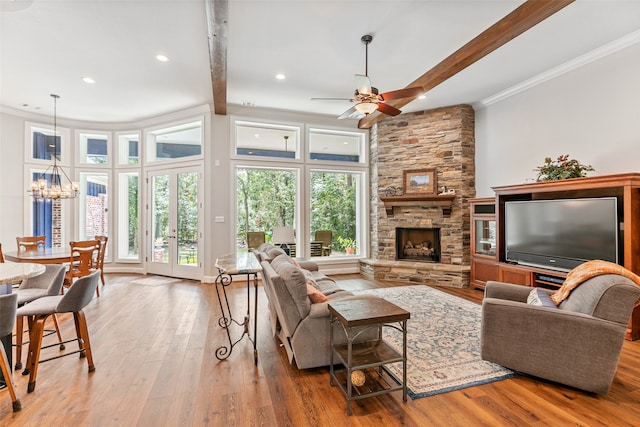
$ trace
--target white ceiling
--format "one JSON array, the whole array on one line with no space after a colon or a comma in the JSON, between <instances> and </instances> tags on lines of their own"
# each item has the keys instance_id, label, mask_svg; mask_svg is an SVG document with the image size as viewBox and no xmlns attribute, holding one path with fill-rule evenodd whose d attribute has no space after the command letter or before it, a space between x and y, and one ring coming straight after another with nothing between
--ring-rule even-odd
<instances>
[{"instance_id":1,"label":"white ceiling","mask_svg":"<svg viewBox=\"0 0 640 427\"><path fill-rule=\"evenodd\" d=\"M0 0L0 104L5 107L46 114L52 113L51 93L59 94L58 117L101 122L129 122L214 102L212 96L204 0ZM517 7L523 1L477 0L391 0L387 1L343 0L229 0L227 68L227 99L229 104L251 103L256 106L338 116L352 104L342 101L310 101L312 97L350 97L354 89L353 75L365 72L365 49L359 38L366 33L375 35L369 47L369 77L381 93L404 87ZM462 103L474 104L620 39L636 43L640 38L640 1L579 0L429 92L425 100L412 102L402 109L406 112ZM162 64L153 58L156 53L166 54L171 60ZM85 75L97 80L92 86L81 81ZM288 75L284 81L274 79L276 72Z\"/></svg>"}]
</instances>

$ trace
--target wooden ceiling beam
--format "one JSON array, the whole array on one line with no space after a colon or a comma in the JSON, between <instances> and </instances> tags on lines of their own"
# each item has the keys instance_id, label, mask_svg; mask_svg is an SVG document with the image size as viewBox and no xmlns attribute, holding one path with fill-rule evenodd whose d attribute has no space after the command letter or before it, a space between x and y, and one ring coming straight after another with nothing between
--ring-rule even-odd
<instances>
[{"instance_id":1,"label":"wooden ceiling beam","mask_svg":"<svg viewBox=\"0 0 640 427\"><path fill-rule=\"evenodd\" d=\"M214 108L215 114L226 115L227 111L227 32L228 10L228 0L206 0L205 4L208 32L208 39L211 77L213 94Z\"/></svg>"},{"instance_id":2,"label":"wooden ceiling beam","mask_svg":"<svg viewBox=\"0 0 640 427\"><path fill-rule=\"evenodd\" d=\"M421 86L427 92L521 34L575 1L576 0L528 0L496 23L439 63L406 87ZM358 128L369 128L387 116L377 110L358 121ZM391 106L400 108L417 98L411 97L386 102Z\"/></svg>"}]
</instances>

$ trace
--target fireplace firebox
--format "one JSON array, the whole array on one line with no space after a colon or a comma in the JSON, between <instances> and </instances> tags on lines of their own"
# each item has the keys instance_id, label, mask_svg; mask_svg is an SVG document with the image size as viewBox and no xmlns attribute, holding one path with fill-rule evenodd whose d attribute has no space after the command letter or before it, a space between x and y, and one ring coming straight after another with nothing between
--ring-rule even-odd
<instances>
[{"instance_id":1,"label":"fireplace firebox","mask_svg":"<svg viewBox=\"0 0 640 427\"><path fill-rule=\"evenodd\" d=\"M406 260L426 262L439 262L441 250L440 237L440 228L400 228L399 226L396 230L396 260Z\"/></svg>"}]
</instances>

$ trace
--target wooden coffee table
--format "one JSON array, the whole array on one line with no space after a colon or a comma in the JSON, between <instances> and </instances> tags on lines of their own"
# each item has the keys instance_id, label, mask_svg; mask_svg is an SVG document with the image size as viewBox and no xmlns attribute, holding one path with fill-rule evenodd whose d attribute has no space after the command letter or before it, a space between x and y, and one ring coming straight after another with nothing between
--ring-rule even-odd
<instances>
[{"instance_id":1,"label":"wooden coffee table","mask_svg":"<svg viewBox=\"0 0 640 427\"><path fill-rule=\"evenodd\" d=\"M328 308L331 314L330 343L332 350L330 362L330 385L338 384L347 399L347 414L352 415L351 401L399 390L403 390L403 402L407 401L406 378L407 346L407 320L411 317L409 312L381 298L373 298L329 303ZM402 333L403 337L402 354L391 347L382 339L382 327L392 328ZM372 341L354 342L364 329L377 328L379 337ZM347 344L334 344L334 325L337 320L347 336ZM402 363L402 381L398 379L387 370L386 364ZM362 386L353 385L352 376L353 371L360 371L365 374L365 381ZM344 367L340 369L334 367L334 355Z\"/></svg>"}]
</instances>

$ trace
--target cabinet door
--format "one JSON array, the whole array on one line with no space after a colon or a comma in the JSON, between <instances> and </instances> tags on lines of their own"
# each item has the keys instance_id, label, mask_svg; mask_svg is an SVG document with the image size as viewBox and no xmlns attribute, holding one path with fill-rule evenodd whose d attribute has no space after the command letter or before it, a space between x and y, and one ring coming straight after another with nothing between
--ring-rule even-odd
<instances>
[{"instance_id":1,"label":"cabinet door","mask_svg":"<svg viewBox=\"0 0 640 427\"><path fill-rule=\"evenodd\" d=\"M480 288L484 289L487 281L499 280L499 275L498 266L495 262L478 259L473 259L471 266L471 281L470 285L472 289Z\"/></svg>"},{"instance_id":2,"label":"cabinet door","mask_svg":"<svg viewBox=\"0 0 640 427\"><path fill-rule=\"evenodd\" d=\"M473 223L473 247L474 251L473 255L482 255L495 258L496 254L496 220L491 218L492 219L475 219Z\"/></svg>"},{"instance_id":3,"label":"cabinet door","mask_svg":"<svg viewBox=\"0 0 640 427\"><path fill-rule=\"evenodd\" d=\"M520 268L500 265L499 272L499 281L509 283L528 286L531 286L531 272Z\"/></svg>"}]
</instances>

